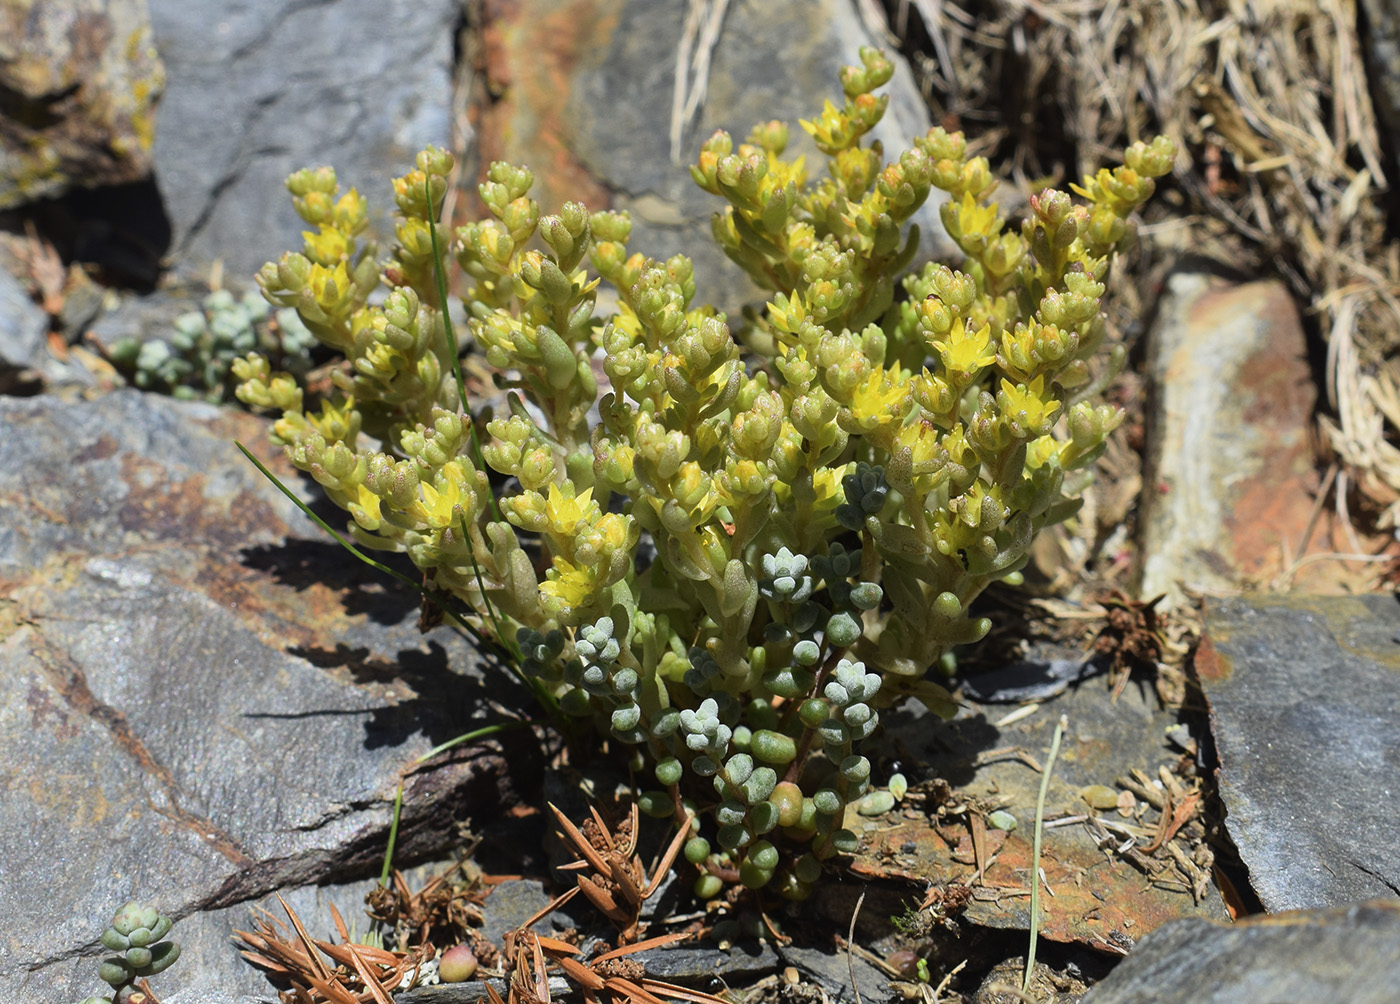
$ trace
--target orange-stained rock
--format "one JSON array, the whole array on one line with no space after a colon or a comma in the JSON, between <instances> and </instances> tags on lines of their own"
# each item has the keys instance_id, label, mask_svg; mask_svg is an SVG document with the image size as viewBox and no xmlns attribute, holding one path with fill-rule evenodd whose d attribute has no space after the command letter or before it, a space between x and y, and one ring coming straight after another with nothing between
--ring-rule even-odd
<instances>
[{"instance_id":1,"label":"orange-stained rock","mask_svg":"<svg viewBox=\"0 0 1400 1004\"><path fill-rule=\"evenodd\" d=\"M1337 525L1331 501L1316 503L1322 480L1312 427L1318 389L1298 312L1287 289L1277 280L1234 285L1207 274L1180 273L1169 279L1147 352L1153 393L1149 414L1142 520L1142 594L1227 593L1263 586L1333 592L1367 587L1375 566L1312 557L1356 550Z\"/></svg>"},{"instance_id":2,"label":"orange-stained rock","mask_svg":"<svg viewBox=\"0 0 1400 1004\"><path fill-rule=\"evenodd\" d=\"M806 153L810 178L822 178L826 165L797 120L818 116L824 100L841 101L838 68L859 63L858 48L877 44L846 0L782 0L766 4L729 4L712 54L706 99L682 135L679 158L672 160L670 132L677 55L684 33L686 4L641 0L487 0L478 78L471 92L477 177L496 159L526 164L536 175L533 195L549 213L566 200L584 201L591 209L630 210L634 225L629 249L660 259L684 252L696 262L697 300L729 310L764 296L710 239L710 217L722 204L696 186L687 171L703 141L721 127L742 143L755 123L776 119L788 122L791 138L788 153ZM896 63L889 110L874 135L883 142L887 159L905 149L932 125L908 67L897 53L887 53ZM920 259L947 257L952 247L938 220L937 203L943 194L935 191L916 217L922 233ZM485 212L472 193L458 215L475 219Z\"/></svg>"}]
</instances>

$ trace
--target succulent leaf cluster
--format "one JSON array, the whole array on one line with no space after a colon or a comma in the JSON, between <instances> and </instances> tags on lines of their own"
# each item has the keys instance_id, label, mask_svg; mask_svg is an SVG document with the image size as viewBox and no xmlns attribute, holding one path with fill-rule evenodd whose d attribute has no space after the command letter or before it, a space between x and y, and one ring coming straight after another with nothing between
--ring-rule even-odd
<instances>
[{"instance_id":1,"label":"succulent leaf cluster","mask_svg":"<svg viewBox=\"0 0 1400 1004\"><path fill-rule=\"evenodd\" d=\"M170 338L142 341L128 336L115 342L108 353L114 365L137 388L168 393L180 399L221 402L230 395L231 364L254 351L269 355L279 368L300 377L311 367L311 351L317 342L294 309L286 308L273 312L259 291L251 291L240 298L221 288L204 297L200 311L190 311L176 318Z\"/></svg>"},{"instance_id":2,"label":"succulent leaf cluster","mask_svg":"<svg viewBox=\"0 0 1400 1004\"><path fill-rule=\"evenodd\" d=\"M81 1004L119 1004L131 997L137 978L146 978L168 969L181 955L178 943L165 940L174 922L153 907L131 900L116 912L109 927L102 934L100 940L103 946L116 954L102 961L99 967L99 977L111 986L116 994L114 998L89 997Z\"/></svg>"},{"instance_id":3,"label":"succulent leaf cluster","mask_svg":"<svg viewBox=\"0 0 1400 1004\"><path fill-rule=\"evenodd\" d=\"M968 608L992 581L1016 581L1036 532L1076 511L1067 473L1086 470L1123 414L1096 398L1123 358L1105 343L1099 303L1111 257L1133 237L1130 216L1173 162L1168 140L1133 145L1122 164L1074 187L1084 201L1050 189L1031 199L1031 219L1009 228L989 197L996 183L985 158L969 156L963 135L934 128L892 161L864 138L884 112L891 64L874 49L841 75L844 100L803 125L826 161L814 179L802 157L785 158L787 126L760 124L741 145L721 131L704 144L691 175L722 202L713 237L771 296L761 311L741 322L697 301L693 267L684 255L660 261L628 248L630 217L567 203L550 216L530 197L531 172L496 162L479 190L488 218L459 228L446 247L464 275L470 332L506 394L504 405L472 415L453 375L455 356L435 271L435 227L452 158L431 148L396 185L397 243L384 261L364 242L365 200L339 191L332 170L301 171L288 181L298 213L318 231L258 276L271 303L296 309L319 341L347 357L332 394L309 407L296 381L254 354L235 364L243 401L280 412L272 435L348 514L360 544L407 553L439 592L456 597L475 631L499 628L526 673L568 713L628 747L656 784L640 794L641 806L693 830L684 855L697 869L696 893L711 897L731 880L805 897L828 859L856 846L845 812L872 788L871 762L859 751L891 704L913 696L943 715L954 709L946 689L926 674L956 646L978 641L990 626ZM920 237L910 218L935 188L947 193L942 222L964 255L958 269L931 262L910 272ZM616 311L598 313L600 283L616 290Z\"/></svg>"}]
</instances>

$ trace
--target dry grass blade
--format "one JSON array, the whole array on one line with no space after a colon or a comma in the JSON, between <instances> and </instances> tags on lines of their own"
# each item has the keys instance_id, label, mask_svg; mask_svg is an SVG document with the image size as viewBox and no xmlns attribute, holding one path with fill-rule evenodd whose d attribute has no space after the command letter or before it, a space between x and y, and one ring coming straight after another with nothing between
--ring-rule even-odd
<instances>
[{"instance_id":1,"label":"dry grass blade","mask_svg":"<svg viewBox=\"0 0 1400 1004\"><path fill-rule=\"evenodd\" d=\"M602 962L658 947L663 947L692 937L688 932L679 932L670 934L658 936L614 949L596 957L593 962Z\"/></svg>"},{"instance_id":2,"label":"dry grass blade","mask_svg":"<svg viewBox=\"0 0 1400 1004\"><path fill-rule=\"evenodd\" d=\"M608 989L633 1002L639 1001L643 1004L665 1004L662 1000L648 991L640 984L621 977L616 977L605 981L604 985Z\"/></svg>"},{"instance_id":3,"label":"dry grass blade","mask_svg":"<svg viewBox=\"0 0 1400 1004\"><path fill-rule=\"evenodd\" d=\"M630 944L624 944L585 962L577 958L581 950L565 942L545 937L533 936L535 945L582 991L586 1000L596 1003L599 990L637 1004L665 1004L663 997L699 1004L723 1004L722 998L648 977L642 964L627 957L643 951L662 947L687 939L690 934L681 932L656 937Z\"/></svg>"}]
</instances>

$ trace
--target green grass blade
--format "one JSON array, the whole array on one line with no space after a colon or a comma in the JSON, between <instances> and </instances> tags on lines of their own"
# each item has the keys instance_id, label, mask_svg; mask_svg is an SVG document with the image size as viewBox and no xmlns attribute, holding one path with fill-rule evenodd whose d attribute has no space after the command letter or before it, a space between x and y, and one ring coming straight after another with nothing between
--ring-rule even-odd
<instances>
[{"instance_id":1,"label":"green grass blade","mask_svg":"<svg viewBox=\"0 0 1400 1004\"><path fill-rule=\"evenodd\" d=\"M387 887L391 868L391 863L395 847L402 807L403 791L403 784L401 780L397 788L392 819L383 866L379 882L381 887Z\"/></svg>"},{"instance_id":2,"label":"green grass blade","mask_svg":"<svg viewBox=\"0 0 1400 1004\"><path fill-rule=\"evenodd\" d=\"M462 734L435 747L415 760L415 764L422 764L443 752L461 744L488 737L518 728L543 724L531 719L525 719L498 723Z\"/></svg>"},{"instance_id":3,"label":"green grass blade","mask_svg":"<svg viewBox=\"0 0 1400 1004\"><path fill-rule=\"evenodd\" d=\"M291 490L239 441L235 441L235 445L251 463L309 518L334 539L347 551L366 564L402 582L426 595L424 588L409 577L386 565L368 556L318 516Z\"/></svg>"},{"instance_id":4,"label":"green grass blade","mask_svg":"<svg viewBox=\"0 0 1400 1004\"><path fill-rule=\"evenodd\" d=\"M1062 714L1054 730L1049 756L1043 770L1041 783L1036 806L1031 879L1030 928L1029 944L1022 992L1027 994L1033 976L1039 929L1039 892L1041 884L1040 869L1044 813L1044 807L1053 768L1067 724L1067 717Z\"/></svg>"}]
</instances>

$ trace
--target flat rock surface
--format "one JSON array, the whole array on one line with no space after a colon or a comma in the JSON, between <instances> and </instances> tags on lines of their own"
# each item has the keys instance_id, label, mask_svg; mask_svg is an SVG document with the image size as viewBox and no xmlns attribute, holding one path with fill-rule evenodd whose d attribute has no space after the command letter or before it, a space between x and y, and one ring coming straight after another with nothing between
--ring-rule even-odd
<instances>
[{"instance_id":1,"label":"flat rock surface","mask_svg":"<svg viewBox=\"0 0 1400 1004\"><path fill-rule=\"evenodd\" d=\"M1393 901L1375 901L1329 911L1299 912L1252 918L1227 927L1199 920L1178 920L1148 935L1113 972L1084 996L1081 1004L1296 1004L1300 1002L1327 1002L1331 1004L1393 1004L1400 981L1400 903Z\"/></svg>"},{"instance_id":2,"label":"flat rock surface","mask_svg":"<svg viewBox=\"0 0 1400 1004\"><path fill-rule=\"evenodd\" d=\"M6 376L5 371L25 369L39 365L43 359L48 320L42 309L31 300L23 284L6 270L0 267L0 382Z\"/></svg>"},{"instance_id":3,"label":"flat rock surface","mask_svg":"<svg viewBox=\"0 0 1400 1004\"><path fill-rule=\"evenodd\" d=\"M0 400L0 469L8 473L0 498L0 781L16 797L0 815L0 905L13 920L0 944L0 975L20 1000L58 1004L90 993L95 937L116 906L130 898L150 900L175 917L227 907L280 888L378 870L401 769L435 745L483 723L487 691L471 646L447 632L418 635L416 593L394 589L327 540L233 448L238 437L273 461L262 422L250 416L123 391L88 404L45 397ZM479 751L451 755L407 777L399 846L403 858L440 851L454 840L453 813L495 804L502 761ZM278 457L277 470L293 486L300 482ZM187 982L198 963L181 960ZM46 909L31 909L39 889Z\"/></svg>"},{"instance_id":4,"label":"flat rock surface","mask_svg":"<svg viewBox=\"0 0 1400 1004\"><path fill-rule=\"evenodd\" d=\"M1321 597L1269 595L1206 601L1204 637L1196 657L1196 670L1209 704L1219 763L1219 791L1227 812L1226 823L1262 904L1270 911L1330 907L1379 896L1400 896L1400 702L1400 603L1392 596Z\"/></svg>"},{"instance_id":5,"label":"flat rock surface","mask_svg":"<svg viewBox=\"0 0 1400 1004\"><path fill-rule=\"evenodd\" d=\"M1144 598L1166 592L1174 603L1183 597L1182 589L1210 592L1236 591L1249 583L1269 582L1284 573L1284 555L1297 555L1312 518L1316 479L1311 441L1316 392L1299 315L1286 286L1277 281L1233 285L1206 273L1178 273L1169 277L1148 343L1149 370L1157 405L1149 417L1142 532L1144 556L1140 592ZM1309 565L1308 574L1315 577L1345 570L1334 562ZM1332 550L1324 530L1311 534L1311 551Z\"/></svg>"},{"instance_id":6,"label":"flat rock surface","mask_svg":"<svg viewBox=\"0 0 1400 1004\"><path fill-rule=\"evenodd\" d=\"M370 201L373 231L383 240L392 239L390 179L411 169L413 156L426 144L448 145L455 27L459 16L459 0L338 0L334 2L287 3L282 0L148 0L155 41L167 68L166 92L160 106L154 148L155 172L174 231L174 253L184 264L203 269L220 259L227 273L244 279L286 250L300 250L305 225L293 211L283 183L289 174L303 167L334 166L344 187L356 186Z\"/></svg>"},{"instance_id":7,"label":"flat rock surface","mask_svg":"<svg viewBox=\"0 0 1400 1004\"><path fill-rule=\"evenodd\" d=\"M935 817L930 802L910 802L871 820L848 815L847 824L864 838L852 870L857 877L907 880L920 888L971 886L963 915L973 925L1027 931L1035 808L1043 767L1059 714L1069 718L1045 803L1045 818L1078 817L1079 823L1046 827L1041 865L1053 896L1041 889L1041 937L1115 953L1148 931L1182 916L1224 919L1227 913L1214 886L1197 903L1164 848L1144 858L1148 871L1102 848L1082 820L1095 816L1110 826L1131 825L1148 834L1137 843L1148 845L1156 825L1155 811L1129 820L1114 811L1092 811L1080 793L1091 784L1114 788L1117 779L1136 767L1156 779L1160 768L1177 769L1182 753L1166 740L1167 729L1177 727L1178 714L1160 707L1151 688L1133 681L1114 702L1106 677L1080 682L1018 721L1000 724L1012 709L966 702L955 720L933 728L909 710L889 716L883 744L906 765L911 758L953 787L951 804L973 803L984 817L998 807L1014 816L1016 827L1007 834L984 823L981 838L975 838L969 814ZM832 885L818 888L814 901L836 921L848 921L853 893ZM988 865L978 881L975 840L982 840ZM864 908L877 917L884 907L868 902ZM1194 851L1183 839L1176 849L1188 856ZM897 896L883 914L899 911ZM1117 830L1111 844L1123 843L1123 831ZM833 896L845 906L822 903Z\"/></svg>"}]
</instances>

